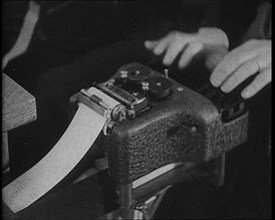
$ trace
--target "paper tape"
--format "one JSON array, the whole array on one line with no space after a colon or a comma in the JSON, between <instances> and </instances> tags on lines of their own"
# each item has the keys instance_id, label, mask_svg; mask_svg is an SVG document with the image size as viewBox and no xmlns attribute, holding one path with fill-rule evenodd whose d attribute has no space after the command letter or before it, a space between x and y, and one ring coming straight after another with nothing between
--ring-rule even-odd
<instances>
[{"instance_id":1,"label":"paper tape","mask_svg":"<svg viewBox=\"0 0 275 220\"><path fill-rule=\"evenodd\" d=\"M100 115L83 104L80 104L78 109L72 121L66 131L61 138L49 153L41 160L29 170L20 176L2 189L2 199L7 206L14 212L17 212L27 207L33 203L55 186L57 184L74 168L87 152L94 142L100 133L107 119Z\"/></svg>"}]
</instances>

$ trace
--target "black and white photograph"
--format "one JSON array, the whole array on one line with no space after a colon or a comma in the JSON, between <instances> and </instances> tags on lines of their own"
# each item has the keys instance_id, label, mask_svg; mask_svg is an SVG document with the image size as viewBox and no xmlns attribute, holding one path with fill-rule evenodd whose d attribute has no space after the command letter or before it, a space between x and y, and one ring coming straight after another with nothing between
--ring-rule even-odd
<instances>
[{"instance_id":1,"label":"black and white photograph","mask_svg":"<svg viewBox=\"0 0 275 220\"><path fill-rule=\"evenodd\" d=\"M272 0L102 0L70 1L2 0L2 220L116 220L131 219L135 220L180 219L272 219L272 138L271 128L272 36Z\"/></svg>"}]
</instances>

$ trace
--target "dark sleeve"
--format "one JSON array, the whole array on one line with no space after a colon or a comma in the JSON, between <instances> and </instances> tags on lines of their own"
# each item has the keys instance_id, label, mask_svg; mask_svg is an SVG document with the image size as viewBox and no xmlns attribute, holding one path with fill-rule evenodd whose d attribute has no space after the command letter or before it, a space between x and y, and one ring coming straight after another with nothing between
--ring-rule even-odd
<instances>
[{"instance_id":1,"label":"dark sleeve","mask_svg":"<svg viewBox=\"0 0 275 220\"><path fill-rule=\"evenodd\" d=\"M272 22L271 18L272 10L272 6L270 1L267 1L260 4L257 9L257 14L253 21L250 25L245 34L243 37L242 42L244 42L251 39L271 39L272 37Z\"/></svg>"},{"instance_id":2,"label":"dark sleeve","mask_svg":"<svg viewBox=\"0 0 275 220\"><path fill-rule=\"evenodd\" d=\"M235 1L219 0L220 1L214 0L213 4L208 10L201 22L201 27L210 26L217 27L223 30L227 35L229 39L230 44L230 48L234 48L240 44L243 36L253 21L257 14L257 9L259 4L264 1L258 0L252 0L248 1L244 0Z\"/></svg>"}]
</instances>

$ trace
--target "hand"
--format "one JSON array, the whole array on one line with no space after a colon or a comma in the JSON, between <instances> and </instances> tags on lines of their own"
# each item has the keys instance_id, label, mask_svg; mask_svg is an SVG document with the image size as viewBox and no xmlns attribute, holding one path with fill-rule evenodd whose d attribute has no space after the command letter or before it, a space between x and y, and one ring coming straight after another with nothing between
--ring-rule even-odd
<instances>
[{"instance_id":1,"label":"hand","mask_svg":"<svg viewBox=\"0 0 275 220\"><path fill-rule=\"evenodd\" d=\"M145 41L145 47L150 50L156 55L160 55L165 52L163 60L163 65L171 65L179 54L182 53L178 65L180 69L186 67L195 56L206 48L221 46L228 48L228 39L224 32L217 28L202 28L196 33L192 33L192 34L175 31L170 33L163 38L159 40L153 41Z\"/></svg>"},{"instance_id":2,"label":"hand","mask_svg":"<svg viewBox=\"0 0 275 220\"><path fill-rule=\"evenodd\" d=\"M225 57L216 67L211 75L210 80L212 84L216 87L221 87L222 91L227 93L231 91L240 84L246 79L250 76L259 72L259 73L255 78L252 83L243 90L241 94L243 98L247 99L253 96L258 92L266 85L271 82L271 40L250 40L237 48L228 53Z\"/></svg>"}]
</instances>

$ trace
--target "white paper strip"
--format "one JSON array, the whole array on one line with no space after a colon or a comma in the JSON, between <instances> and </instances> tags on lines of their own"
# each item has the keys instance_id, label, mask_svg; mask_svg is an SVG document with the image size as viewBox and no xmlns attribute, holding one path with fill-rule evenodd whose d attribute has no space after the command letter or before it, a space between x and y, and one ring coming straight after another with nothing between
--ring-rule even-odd
<instances>
[{"instance_id":1,"label":"white paper strip","mask_svg":"<svg viewBox=\"0 0 275 220\"><path fill-rule=\"evenodd\" d=\"M61 138L49 153L40 161L29 170L2 189L2 199L13 212L17 212L27 207L37 200L51 189L58 183L74 168L87 152L94 142L102 129L106 121L106 119L83 104L80 105L71 123Z\"/></svg>"},{"instance_id":2,"label":"white paper strip","mask_svg":"<svg viewBox=\"0 0 275 220\"><path fill-rule=\"evenodd\" d=\"M133 181L132 186L133 189L137 188L146 183L147 183L152 180L164 174L182 164L181 162L177 163L172 163L161 167L140 178Z\"/></svg>"}]
</instances>

